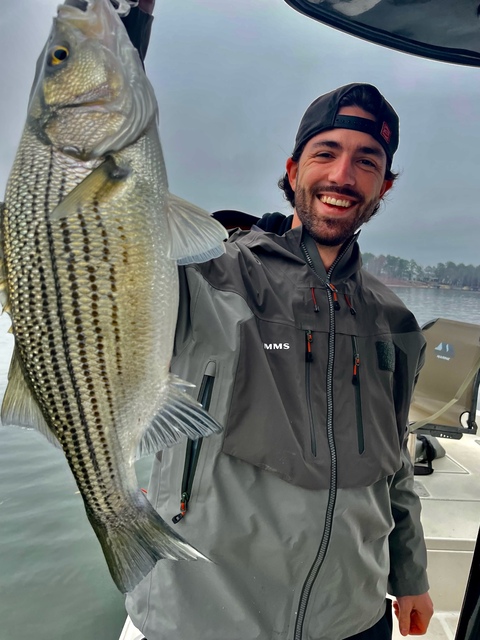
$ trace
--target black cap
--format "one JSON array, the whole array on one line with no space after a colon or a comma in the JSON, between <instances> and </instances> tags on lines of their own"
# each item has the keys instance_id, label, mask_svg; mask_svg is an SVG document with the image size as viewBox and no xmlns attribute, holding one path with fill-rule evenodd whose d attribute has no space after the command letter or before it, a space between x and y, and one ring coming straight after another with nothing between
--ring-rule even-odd
<instances>
[{"instance_id":1,"label":"black cap","mask_svg":"<svg viewBox=\"0 0 480 640\"><path fill-rule=\"evenodd\" d=\"M368 133L381 144L387 155L387 166L390 168L394 154L398 147L399 139L399 118L393 108L373 85L361 83L353 83L341 87L331 92L318 97L307 109L300 123L296 138L293 156L314 136L323 131L335 128L351 129ZM364 109L376 117L375 121L369 119L352 116L337 115L340 101L353 90L359 88L368 90L376 109Z\"/></svg>"}]
</instances>

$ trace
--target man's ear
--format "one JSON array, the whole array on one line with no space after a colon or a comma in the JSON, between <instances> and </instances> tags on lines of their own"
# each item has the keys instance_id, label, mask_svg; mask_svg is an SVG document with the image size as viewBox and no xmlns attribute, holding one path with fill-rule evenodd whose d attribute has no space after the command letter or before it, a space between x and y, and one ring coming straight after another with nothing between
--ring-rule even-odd
<instances>
[{"instance_id":1,"label":"man's ear","mask_svg":"<svg viewBox=\"0 0 480 640\"><path fill-rule=\"evenodd\" d=\"M380 197L382 197L392 188L393 184L393 180L384 180L382 188L381 187Z\"/></svg>"},{"instance_id":2,"label":"man's ear","mask_svg":"<svg viewBox=\"0 0 480 640\"><path fill-rule=\"evenodd\" d=\"M298 168L298 162L294 161L292 158L288 158L286 162L286 171L289 181L291 187L294 192L296 185L296 180Z\"/></svg>"}]
</instances>

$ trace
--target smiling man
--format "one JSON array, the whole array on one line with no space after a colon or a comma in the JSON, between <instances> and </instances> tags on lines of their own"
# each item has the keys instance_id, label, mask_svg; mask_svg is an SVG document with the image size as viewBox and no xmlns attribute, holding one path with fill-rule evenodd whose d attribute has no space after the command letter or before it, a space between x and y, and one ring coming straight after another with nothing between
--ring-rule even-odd
<instances>
[{"instance_id":1,"label":"smiling man","mask_svg":"<svg viewBox=\"0 0 480 640\"><path fill-rule=\"evenodd\" d=\"M424 340L414 317L392 291L362 269L356 231L372 218L396 176L390 169L398 143L398 116L374 86L353 83L318 98L305 112L280 185L294 208L293 215L267 214L250 229L231 233L224 256L209 262L180 268L180 305L172 372L195 384L198 399L224 427L223 432L199 442L180 444L155 456L148 497L164 519L173 521L175 530L212 561L191 563L162 560L127 598L128 613L148 640L390 640L392 635L391 594L402 635L425 633L433 611L426 574L426 551L420 519L420 503L413 487L413 470L406 446L408 409L416 377L422 364Z\"/></svg>"},{"instance_id":2,"label":"smiling man","mask_svg":"<svg viewBox=\"0 0 480 640\"><path fill-rule=\"evenodd\" d=\"M319 245L324 264L328 268L336 254L335 247L339 247L376 213L381 198L392 186L396 176L391 171L391 161L398 145L398 117L392 108L372 85L349 85L320 97L307 109L299 128L292 157L287 160L287 173L284 184L287 197L295 208L292 227L302 224Z\"/></svg>"}]
</instances>

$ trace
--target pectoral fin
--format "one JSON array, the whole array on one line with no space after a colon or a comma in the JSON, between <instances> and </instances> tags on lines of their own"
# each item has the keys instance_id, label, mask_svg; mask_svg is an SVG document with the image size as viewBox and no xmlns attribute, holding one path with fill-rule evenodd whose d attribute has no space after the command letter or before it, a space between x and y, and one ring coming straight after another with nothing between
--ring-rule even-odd
<instances>
[{"instance_id":1,"label":"pectoral fin","mask_svg":"<svg viewBox=\"0 0 480 640\"><path fill-rule=\"evenodd\" d=\"M172 375L171 377L167 400L145 433L140 443L137 453L138 458L154 453L162 449L170 447L176 444L183 438L197 439L221 431L221 427L203 408L199 403L186 393L186 388L192 385Z\"/></svg>"},{"instance_id":2,"label":"pectoral fin","mask_svg":"<svg viewBox=\"0 0 480 640\"><path fill-rule=\"evenodd\" d=\"M126 180L129 176L131 172L129 169L123 168L117 165L112 157L109 157L91 173L65 197L59 205L54 209L50 215L50 220L52 221L64 219L76 214L78 210L84 207L87 202L100 201L113 198L123 188Z\"/></svg>"},{"instance_id":3,"label":"pectoral fin","mask_svg":"<svg viewBox=\"0 0 480 640\"><path fill-rule=\"evenodd\" d=\"M175 260L180 264L199 263L221 256L225 252L224 241L228 236L224 227L210 216L208 212L176 196L169 194L169 214L168 218L171 234L171 243L169 257Z\"/></svg>"},{"instance_id":4,"label":"pectoral fin","mask_svg":"<svg viewBox=\"0 0 480 640\"><path fill-rule=\"evenodd\" d=\"M10 425L36 429L41 433L57 448L62 448L57 439L48 426L44 418L40 408L31 390L28 382L25 376L17 350L15 347L13 354L8 377L8 383L1 409L1 420L4 425Z\"/></svg>"}]
</instances>

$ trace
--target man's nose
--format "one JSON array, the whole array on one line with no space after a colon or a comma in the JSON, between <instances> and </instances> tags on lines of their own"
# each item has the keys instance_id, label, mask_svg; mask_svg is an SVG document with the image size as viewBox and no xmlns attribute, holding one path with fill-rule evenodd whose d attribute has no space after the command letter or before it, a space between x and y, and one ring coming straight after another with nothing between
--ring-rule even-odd
<instances>
[{"instance_id":1,"label":"man's nose","mask_svg":"<svg viewBox=\"0 0 480 640\"><path fill-rule=\"evenodd\" d=\"M328 177L330 181L339 185L355 185L355 177L354 166L351 158L341 156L337 158L333 164L331 165Z\"/></svg>"}]
</instances>

